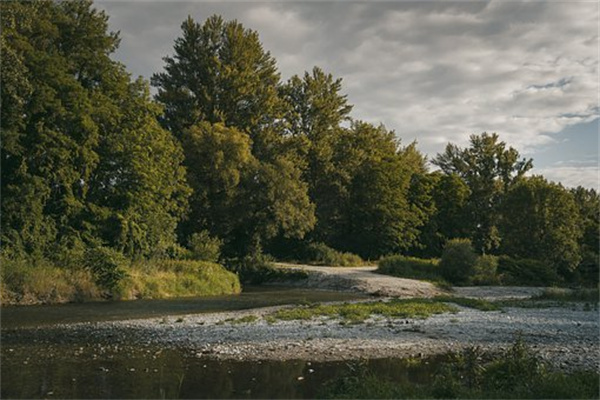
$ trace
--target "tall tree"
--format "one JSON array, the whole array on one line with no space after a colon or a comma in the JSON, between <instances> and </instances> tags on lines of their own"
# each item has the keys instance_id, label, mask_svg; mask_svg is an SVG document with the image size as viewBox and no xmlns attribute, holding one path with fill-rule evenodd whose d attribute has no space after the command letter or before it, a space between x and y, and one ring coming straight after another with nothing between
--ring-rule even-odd
<instances>
[{"instance_id":1,"label":"tall tree","mask_svg":"<svg viewBox=\"0 0 600 400\"><path fill-rule=\"evenodd\" d=\"M382 126L376 127L370 124L358 121L353 123L351 128L346 130L336 143L334 159L337 173L335 184L338 188L336 205L326 222L330 228L327 241L338 248L355 252L365 257L374 258L409 248L418 237L418 228L422 223L419 212L411 207L409 195L416 162L424 164L424 159L412 145L403 148L393 132Z\"/></svg>"},{"instance_id":2,"label":"tall tree","mask_svg":"<svg viewBox=\"0 0 600 400\"><path fill-rule=\"evenodd\" d=\"M280 93L287 106L285 117L287 132L291 137L291 142L298 154L299 163L303 168L302 178L308 183L310 198L316 204L317 225L313 236L318 240L326 240L330 228L328 224L334 215L339 199L339 183L336 177L338 173L338 167L334 160L334 154L336 143L343 136L342 123L349 120L349 114L352 108L347 102L347 97L341 94L341 79L334 79L331 74L327 74L318 67L314 67L311 73L306 72L302 78L295 75L280 87Z\"/></svg>"},{"instance_id":3,"label":"tall tree","mask_svg":"<svg viewBox=\"0 0 600 400\"><path fill-rule=\"evenodd\" d=\"M582 228L583 232L579 243L581 248L582 260L578 269L582 278L586 283L597 284L598 280L600 257L600 195L593 189L587 189L580 186L570 190L573 196L579 212L579 223Z\"/></svg>"},{"instance_id":4,"label":"tall tree","mask_svg":"<svg viewBox=\"0 0 600 400\"><path fill-rule=\"evenodd\" d=\"M162 123L184 143L189 180L196 191L192 203L191 218L184 226L184 236L207 228L215 235L223 235L231 254L260 249L261 243L278 233L301 237L314 226L314 207L307 196L307 186L301 180L299 168L292 162L294 155L283 130L284 103L278 94L279 78L274 58L264 50L256 32L246 29L236 21L225 22L220 16L212 16L202 24L196 23L190 16L182 25L182 36L175 41L174 56L165 58L165 71L152 77L152 83L159 89L156 99L166 107ZM235 216L235 224L230 216ZM227 223L218 227L226 219Z\"/></svg>"},{"instance_id":5,"label":"tall tree","mask_svg":"<svg viewBox=\"0 0 600 400\"><path fill-rule=\"evenodd\" d=\"M582 233L577 206L571 193L560 185L548 182L541 176L522 179L507 192L501 208L500 230L503 238L501 249L503 253L514 257L535 259L544 261L553 267L555 271L566 277L576 269L581 259L579 243Z\"/></svg>"},{"instance_id":6,"label":"tall tree","mask_svg":"<svg viewBox=\"0 0 600 400\"><path fill-rule=\"evenodd\" d=\"M173 241L173 227L185 202L185 187L180 162L180 150L169 135L157 125L155 118L158 110L149 101L147 86L140 82L131 82L122 65L110 59L110 54L117 48L119 40L116 34L108 32L107 16L93 8L91 1L63 2L2 2L2 51L15 61L14 65L2 69L2 233L4 244L29 254L53 255L57 244L103 242L140 254L160 243L164 246ZM111 227L120 219L128 219L127 225L137 224L143 232L134 238ZM97 178L109 168L115 173L103 179ZM121 193L112 199L107 193L114 189Z\"/></svg>"},{"instance_id":7,"label":"tall tree","mask_svg":"<svg viewBox=\"0 0 600 400\"><path fill-rule=\"evenodd\" d=\"M165 57L164 72L155 74L150 81L158 88L157 100L165 106L163 122L165 127L179 137L185 129L199 122L220 123L236 128L250 135L253 142L253 153L262 159L273 154L273 146L281 140L271 126L282 116L283 104L277 92L280 77L276 67L276 61L262 46L257 32L245 28L237 21L224 21L221 16L213 15L202 24L196 22L190 17L181 25L182 36L175 40L174 55Z\"/></svg>"},{"instance_id":8,"label":"tall tree","mask_svg":"<svg viewBox=\"0 0 600 400\"><path fill-rule=\"evenodd\" d=\"M507 148L506 143L499 140L499 135L484 133L480 135L471 135L470 140L470 147L464 149L452 144L448 144L444 153L438 154L432 162L446 174L455 174L465 181L471 193L468 204L469 225L474 246L478 251L483 253L496 250L500 243L497 228L498 213L497 208L502 195L528 171L532 168L532 160L520 159L518 151L511 147Z\"/></svg>"}]
</instances>

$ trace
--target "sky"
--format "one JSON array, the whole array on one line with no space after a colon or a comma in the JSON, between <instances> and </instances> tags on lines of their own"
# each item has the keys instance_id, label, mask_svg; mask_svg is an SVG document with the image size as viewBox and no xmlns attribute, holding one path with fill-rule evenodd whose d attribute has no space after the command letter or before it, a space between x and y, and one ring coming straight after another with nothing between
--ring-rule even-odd
<instances>
[{"instance_id":1,"label":"sky","mask_svg":"<svg viewBox=\"0 0 600 400\"><path fill-rule=\"evenodd\" d=\"M318 66L342 81L342 91L354 106L352 117L377 124L382 123L406 144L416 140L419 149L431 159L450 142L465 147L471 134L497 132L503 141L534 162L533 172L569 187L581 185L599 190L599 31L599 4L595 1L418 1L187 1L98 1L94 4L109 15L109 30L120 31L121 44L114 57L125 64L132 75L148 78L164 68L163 56L172 55L174 40L181 35L181 24L189 15L200 23L215 13L228 20L236 19L246 27L257 31L265 49L276 59L283 80Z\"/></svg>"}]
</instances>

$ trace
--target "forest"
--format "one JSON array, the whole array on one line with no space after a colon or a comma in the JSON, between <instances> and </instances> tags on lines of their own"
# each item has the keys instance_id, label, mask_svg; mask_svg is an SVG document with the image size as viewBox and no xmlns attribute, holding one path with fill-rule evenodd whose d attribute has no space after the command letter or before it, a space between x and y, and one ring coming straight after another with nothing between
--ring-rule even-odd
<instances>
[{"instance_id":1,"label":"forest","mask_svg":"<svg viewBox=\"0 0 600 400\"><path fill-rule=\"evenodd\" d=\"M454 251L458 260L473 258L472 268L444 278L454 283L598 286L600 198L593 188L568 188L531 173L533 160L524 158L496 133L473 133L466 148L449 142L444 151L428 160L415 143L403 143L394 131L352 117L352 106L344 93L342 81L317 66L283 81L274 58L260 42L259 33L214 14L204 21L184 20L171 54L164 57L163 70L149 79L133 78L124 65L111 58L121 39L108 29L108 16L90 2L1 2L1 215L2 303L69 301L103 297L124 298L240 292L240 282L274 274L268 265L272 259L335 265L382 261L393 274L400 268L435 269L444 253Z\"/></svg>"}]
</instances>

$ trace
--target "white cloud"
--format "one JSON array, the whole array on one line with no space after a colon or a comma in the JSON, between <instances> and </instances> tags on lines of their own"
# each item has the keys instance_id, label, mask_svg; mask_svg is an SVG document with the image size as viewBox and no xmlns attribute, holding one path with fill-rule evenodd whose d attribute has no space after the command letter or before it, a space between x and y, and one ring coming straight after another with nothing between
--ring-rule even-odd
<instances>
[{"instance_id":1,"label":"white cloud","mask_svg":"<svg viewBox=\"0 0 600 400\"><path fill-rule=\"evenodd\" d=\"M122 30L123 44L119 56L135 74L149 75L162 67L161 57L171 52L173 41L179 34L179 23L190 14L199 22L215 12L227 19L236 18L246 26L258 31L265 48L277 59L283 78L309 70L316 64L344 81L343 86L354 106L353 117L377 123L382 122L407 142L418 138L421 150L432 155L441 151L448 141L463 145L467 144L469 135L484 132L497 132L504 141L535 160L535 154L547 146L556 144L555 134L572 125L590 121L598 117L598 38L599 6L593 2L377 2L373 3L339 2L271 2L99 3L109 11L114 29ZM592 166L579 171L565 165L545 171L552 176L572 182L578 177L591 183Z\"/></svg>"},{"instance_id":2,"label":"white cloud","mask_svg":"<svg viewBox=\"0 0 600 400\"><path fill-rule=\"evenodd\" d=\"M600 170L598 166L557 166L539 169L535 169L531 172L535 174L540 174L549 180L562 183L565 187L574 187L581 186L594 189L598 192L600 189L600 183L599 179Z\"/></svg>"}]
</instances>

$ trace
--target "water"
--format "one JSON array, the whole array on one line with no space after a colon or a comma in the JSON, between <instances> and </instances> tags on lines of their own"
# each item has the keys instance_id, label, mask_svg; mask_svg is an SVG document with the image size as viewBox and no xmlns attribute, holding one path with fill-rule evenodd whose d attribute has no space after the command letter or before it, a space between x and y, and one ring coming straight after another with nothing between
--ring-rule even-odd
<instances>
[{"instance_id":1,"label":"water","mask_svg":"<svg viewBox=\"0 0 600 400\"><path fill-rule=\"evenodd\" d=\"M41 348L13 346L2 348L2 384L0 394L2 398L63 398L68 399L83 398L141 398L148 399L171 398L231 398L252 399L256 398L287 399L316 398L330 380L347 374L357 367L357 362L336 362L314 363L307 361L220 361L202 358L184 350L143 349L139 350L111 349L100 354L91 348L72 346L58 346L48 352ZM429 381L434 364L412 364L408 361L395 359L362 361L362 367L374 373L391 378L398 382L424 383Z\"/></svg>"},{"instance_id":2,"label":"water","mask_svg":"<svg viewBox=\"0 0 600 400\"><path fill-rule=\"evenodd\" d=\"M104 302L50 306L8 307L1 310L2 332L0 398L262 398L315 398L327 383L333 379L348 373L356 364L344 362L314 363L307 361L220 361L208 358L189 349L162 349L154 345L137 343L134 338L104 342L84 336L72 335L70 330L52 325L58 323L100 321L253 308L275 305L327 301L343 301L365 297L357 294L278 287L247 288L241 295L178 299L119 302ZM426 381L430 375L427 364L413 365L404 360L364 360L366 368L375 373L410 382Z\"/></svg>"},{"instance_id":3,"label":"water","mask_svg":"<svg viewBox=\"0 0 600 400\"><path fill-rule=\"evenodd\" d=\"M104 302L95 302L72 304L32 306L22 306L2 307L0 314L2 328L30 327L64 323L110 321L137 318L157 317L165 315L176 315L238 310L287 304L298 304L310 302L343 301L365 298L368 296L355 293L319 290L311 290L278 286L249 286L244 288L244 292L238 295L231 295L185 298L162 300L147 300Z\"/></svg>"}]
</instances>

